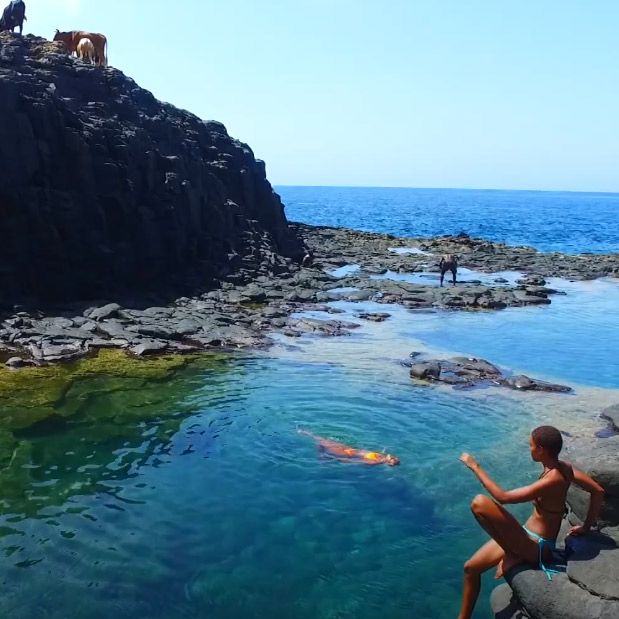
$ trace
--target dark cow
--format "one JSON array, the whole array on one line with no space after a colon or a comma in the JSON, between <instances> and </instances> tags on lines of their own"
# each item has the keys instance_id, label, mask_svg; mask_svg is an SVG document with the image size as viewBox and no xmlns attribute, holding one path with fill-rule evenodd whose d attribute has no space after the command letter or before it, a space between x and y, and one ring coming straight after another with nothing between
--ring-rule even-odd
<instances>
[{"instance_id":1,"label":"dark cow","mask_svg":"<svg viewBox=\"0 0 619 619\"><path fill-rule=\"evenodd\" d=\"M23 31L23 24L26 19L25 13L26 9L25 2L22 0L12 0L8 6L4 10L1 18L0 19L0 31L4 31L7 30L13 32L15 27L19 27L19 34L21 35Z\"/></svg>"},{"instance_id":2,"label":"dark cow","mask_svg":"<svg viewBox=\"0 0 619 619\"><path fill-rule=\"evenodd\" d=\"M440 272L440 286L443 287L444 276L447 271L451 271L452 275L452 282L455 287L456 283L456 278L458 263L458 256L451 254L442 256L439 264Z\"/></svg>"}]
</instances>

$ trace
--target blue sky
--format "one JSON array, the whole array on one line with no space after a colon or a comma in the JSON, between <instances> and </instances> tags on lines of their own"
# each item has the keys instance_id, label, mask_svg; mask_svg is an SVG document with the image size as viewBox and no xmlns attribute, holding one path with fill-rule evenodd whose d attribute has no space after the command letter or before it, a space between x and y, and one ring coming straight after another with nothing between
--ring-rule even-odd
<instances>
[{"instance_id":1,"label":"blue sky","mask_svg":"<svg viewBox=\"0 0 619 619\"><path fill-rule=\"evenodd\" d=\"M507 188L619 191L619 47L617 40L619 1L601 0L589 4L578 0L311 0L103 0L28 0L26 31L51 38L56 28L94 30L108 35L110 62L160 98L207 118L221 120L232 135L250 144L256 155L266 161L269 179L276 184Z\"/></svg>"}]
</instances>

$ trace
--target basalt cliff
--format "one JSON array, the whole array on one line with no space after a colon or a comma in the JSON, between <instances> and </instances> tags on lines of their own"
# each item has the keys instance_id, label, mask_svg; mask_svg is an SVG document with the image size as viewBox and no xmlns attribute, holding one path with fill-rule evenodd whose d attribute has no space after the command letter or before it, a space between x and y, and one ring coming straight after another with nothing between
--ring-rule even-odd
<instances>
[{"instance_id":1,"label":"basalt cliff","mask_svg":"<svg viewBox=\"0 0 619 619\"><path fill-rule=\"evenodd\" d=\"M1 33L0 46L0 303L7 309L19 303L49 303L156 293L165 297L205 290L212 281L228 278L241 282L260 275L273 275L287 269L303 255L303 242L288 226L281 201L266 178L264 162L257 160L248 146L230 137L222 123L202 119L159 100L117 69L93 67L70 57L58 45L41 38Z\"/></svg>"}]
</instances>

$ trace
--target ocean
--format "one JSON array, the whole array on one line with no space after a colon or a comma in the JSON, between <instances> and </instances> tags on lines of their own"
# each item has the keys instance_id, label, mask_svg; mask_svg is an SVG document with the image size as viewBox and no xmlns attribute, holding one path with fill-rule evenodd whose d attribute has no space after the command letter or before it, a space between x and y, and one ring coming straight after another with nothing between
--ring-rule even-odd
<instances>
[{"instance_id":1,"label":"ocean","mask_svg":"<svg viewBox=\"0 0 619 619\"><path fill-rule=\"evenodd\" d=\"M17 447L0 472L1 615L14 619L49 618L249 619L277 616L281 619L365 619L379 615L391 619L454 619L459 606L462 564L486 538L467 508L481 486L457 459L462 450L474 453L502 486L527 484L538 472L528 453L528 434L535 425L552 422L571 434L591 434L604 425L596 416L604 406L619 402L619 332L612 317L619 301L619 282L608 279L591 282L551 281L567 293L547 307L476 313L407 311L403 307L336 302L348 320L361 308L392 313L385 323L365 323L346 338L278 338L269 351L213 357L164 376L128 371L123 375L79 376L60 385L37 384L35 389L59 388L64 396L54 403L55 423L15 432ZM530 245L549 252L619 251L618 195L482 191L279 187L290 220L415 236L464 232L508 243ZM490 388L463 392L413 384L401 362L420 349L442 355L460 353L482 356L506 368L573 385L574 395L520 394ZM311 440L296 431L301 428L363 448L389 451L401 459L400 467L358 467L322 457ZM496 583L487 575L475 618L490 618L489 595ZM28 392L21 405L32 415L50 403ZM515 506L514 514L525 519L527 506Z\"/></svg>"},{"instance_id":2,"label":"ocean","mask_svg":"<svg viewBox=\"0 0 619 619\"><path fill-rule=\"evenodd\" d=\"M592 193L480 190L385 188L327 187L299 187L283 186L275 188L285 202L287 219L317 225L336 226L415 237L435 236L465 232L474 237L483 238L512 245L526 245L547 252L579 253L583 252L600 253L619 251L619 226L616 219L619 208L619 193Z\"/></svg>"}]
</instances>

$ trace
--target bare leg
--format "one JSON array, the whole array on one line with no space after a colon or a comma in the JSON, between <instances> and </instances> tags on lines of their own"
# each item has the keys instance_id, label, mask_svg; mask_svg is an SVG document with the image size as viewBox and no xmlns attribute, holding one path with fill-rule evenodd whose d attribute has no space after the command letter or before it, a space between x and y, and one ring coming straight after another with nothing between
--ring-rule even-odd
<instances>
[{"instance_id":1,"label":"bare leg","mask_svg":"<svg viewBox=\"0 0 619 619\"><path fill-rule=\"evenodd\" d=\"M452 282L455 287L456 284L456 268L452 269Z\"/></svg>"},{"instance_id":2,"label":"bare leg","mask_svg":"<svg viewBox=\"0 0 619 619\"><path fill-rule=\"evenodd\" d=\"M481 588L481 574L492 567L498 564L504 557L504 551L494 540L490 540L476 551L474 555L464 564L464 574L463 591L461 608L458 619L470 619Z\"/></svg>"},{"instance_id":3,"label":"bare leg","mask_svg":"<svg viewBox=\"0 0 619 619\"><path fill-rule=\"evenodd\" d=\"M471 510L482 527L501 547L506 554L496 573L499 578L517 564L526 562L534 566L538 564L539 556L539 548L537 543L528 536L516 519L503 508L488 497L483 495L476 495L471 504Z\"/></svg>"},{"instance_id":4,"label":"bare leg","mask_svg":"<svg viewBox=\"0 0 619 619\"><path fill-rule=\"evenodd\" d=\"M441 286L442 288L444 279L445 272L441 267L440 282L440 288Z\"/></svg>"}]
</instances>

